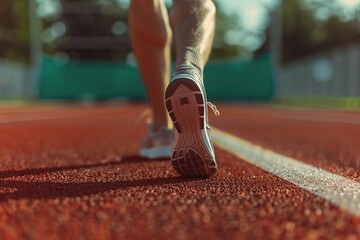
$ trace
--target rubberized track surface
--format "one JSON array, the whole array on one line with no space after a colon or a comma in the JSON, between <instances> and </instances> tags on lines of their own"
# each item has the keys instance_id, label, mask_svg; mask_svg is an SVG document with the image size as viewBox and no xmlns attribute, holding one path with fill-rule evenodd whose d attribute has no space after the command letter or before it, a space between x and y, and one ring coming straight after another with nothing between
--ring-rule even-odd
<instances>
[{"instance_id":1,"label":"rubberized track surface","mask_svg":"<svg viewBox=\"0 0 360 240\"><path fill-rule=\"evenodd\" d=\"M169 160L147 160L137 156L138 147L146 129L146 124L133 122L145 107L138 104L87 108L71 107L46 107L26 109L0 109L0 179L0 239L197 239L360 239L360 218L355 216L300 188L260 169L220 149L216 149L219 173L208 179L185 178L178 175L173 171ZM211 121L216 127L278 152L360 182L359 169L360 125L356 123L360 116L358 112L321 112L253 107L220 106L221 116Z\"/></svg>"}]
</instances>

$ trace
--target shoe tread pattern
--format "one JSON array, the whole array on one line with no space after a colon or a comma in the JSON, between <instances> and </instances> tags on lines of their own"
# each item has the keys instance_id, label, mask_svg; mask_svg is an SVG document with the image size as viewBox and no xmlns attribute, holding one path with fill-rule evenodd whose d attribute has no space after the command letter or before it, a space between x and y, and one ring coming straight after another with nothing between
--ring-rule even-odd
<instances>
[{"instance_id":1,"label":"shoe tread pattern","mask_svg":"<svg viewBox=\"0 0 360 240\"><path fill-rule=\"evenodd\" d=\"M185 176L200 177L204 177L209 176L217 172L217 164L210 151L206 145L202 133L202 131L206 125L204 118L206 103L199 87L194 81L187 79L177 79L169 84L165 95L167 111L174 124L174 126L179 135L179 137L177 142L173 149L171 160L174 169L180 174Z\"/></svg>"}]
</instances>

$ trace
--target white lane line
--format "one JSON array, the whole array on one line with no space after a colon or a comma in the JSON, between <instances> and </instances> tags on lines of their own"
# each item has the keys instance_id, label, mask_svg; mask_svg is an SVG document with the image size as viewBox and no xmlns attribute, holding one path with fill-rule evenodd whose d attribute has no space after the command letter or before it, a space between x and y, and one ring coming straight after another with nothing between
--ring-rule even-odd
<instances>
[{"instance_id":1,"label":"white lane line","mask_svg":"<svg viewBox=\"0 0 360 240\"><path fill-rule=\"evenodd\" d=\"M212 138L216 145L263 169L308 191L316 195L321 197L359 217L360 217L360 183L315 167L304 163L297 160L265 149L260 146L251 143L247 141L231 135L217 129L213 129L212 134Z\"/></svg>"},{"instance_id":2,"label":"white lane line","mask_svg":"<svg viewBox=\"0 0 360 240\"><path fill-rule=\"evenodd\" d=\"M353 124L356 125L360 124L360 119L349 119L348 117L344 117L340 118L331 116L276 116L276 118L288 119L292 120L307 121L313 122L332 123L349 124Z\"/></svg>"},{"instance_id":3,"label":"white lane line","mask_svg":"<svg viewBox=\"0 0 360 240\"><path fill-rule=\"evenodd\" d=\"M0 116L0 124L9 123L27 122L34 121L53 120L58 120L62 119L73 118L81 116L82 115L77 115L73 114L75 115L65 115L59 116L61 115L55 116L15 116L11 117L7 116Z\"/></svg>"},{"instance_id":4,"label":"white lane line","mask_svg":"<svg viewBox=\"0 0 360 240\"><path fill-rule=\"evenodd\" d=\"M39 121L48 120L57 120L73 118L81 117L86 116L91 116L95 114L91 112L85 112L73 110L74 111L63 113L58 113L60 110L60 112L64 109L49 108L51 111L42 111L42 110L31 112L33 111L28 111L16 113L1 113L0 111L0 124L12 123L25 122ZM122 107L116 110L120 115L124 109L126 111L130 108L128 107ZM102 112L96 112L95 115L112 113L114 111L106 111Z\"/></svg>"}]
</instances>

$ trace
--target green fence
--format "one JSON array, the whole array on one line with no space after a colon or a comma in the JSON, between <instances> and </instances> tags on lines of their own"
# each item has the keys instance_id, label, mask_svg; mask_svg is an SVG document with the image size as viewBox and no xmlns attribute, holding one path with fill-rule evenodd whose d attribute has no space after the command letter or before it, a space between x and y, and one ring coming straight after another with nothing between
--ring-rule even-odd
<instances>
[{"instance_id":1,"label":"green fence","mask_svg":"<svg viewBox=\"0 0 360 240\"><path fill-rule=\"evenodd\" d=\"M49 57L45 57L42 62L41 71L39 82L39 99L74 100L88 98L92 99L103 100L117 98L123 98L129 100L143 100L147 98L141 78L136 67L130 66L124 63L92 62L81 62L67 61L60 59ZM274 76L271 58L268 54L251 60L233 60L217 62L210 62L205 69L205 83L208 95L210 100L230 101L253 100L265 101L272 98L274 91Z\"/></svg>"}]
</instances>

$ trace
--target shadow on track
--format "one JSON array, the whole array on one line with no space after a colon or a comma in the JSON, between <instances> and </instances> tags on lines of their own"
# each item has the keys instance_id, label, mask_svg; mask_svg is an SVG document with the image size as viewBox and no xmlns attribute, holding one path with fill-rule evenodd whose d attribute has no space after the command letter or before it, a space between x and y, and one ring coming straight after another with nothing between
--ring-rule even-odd
<instances>
[{"instance_id":1,"label":"shadow on track","mask_svg":"<svg viewBox=\"0 0 360 240\"><path fill-rule=\"evenodd\" d=\"M76 170L81 169L94 168L106 166L113 166L125 164L134 164L148 162L163 161L168 160L170 159L154 159L150 160L136 155L128 155L130 156L126 156L122 157L120 161L112 161L101 163L85 164L70 166L65 166L45 168L38 168L18 170L14 170L4 171L0 172L0 179L5 178L13 177L17 177L29 175L35 175L51 173L66 171Z\"/></svg>"},{"instance_id":2,"label":"shadow on track","mask_svg":"<svg viewBox=\"0 0 360 240\"><path fill-rule=\"evenodd\" d=\"M27 200L38 199L47 199L80 197L84 196L100 194L101 193L112 190L125 190L136 187L151 187L169 185L195 181L199 179L194 179L182 177L170 177L166 178L140 179L108 182L72 182L68 183L46 182L9 181L1 182L1 188L17 188L17 192L5 193L0 193L0 202L10 200L29 199Z\"/></svg>"},{"instance_id":3,"label":"shadow on track","mask_svg":"<svg viewBox=\"0 0 360 240\"><path fill-rule=\"evenodd\" d=\"M88 164L71 166L58 167L48 168L28 169L13 171L0 172L0 190L3 190L0 194L0 202L10 200L29 199L27 200L38 199L49 199L75 197L100 194L112 190L126 190L130 188L141 187L151 187L169 185L200 180L193 178L188 178L177 176L163 177L147 179L121 180L115 181L93 182L51 182L47 181L43 182L39 181L23 180L8 180L3 178L16 177L20 177L28 175L35 175L59 172L108 166L114 166L124 164L137 164L151 161L151 162L164 160L165 159L150 160L136 156L126 156L120 161L114 161L103 163ZM18 189L13 192L6 192L9 189Z\"/></svg>"}]
</instances>

